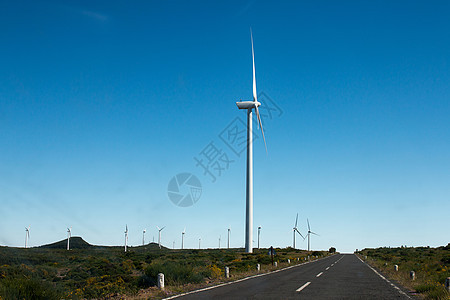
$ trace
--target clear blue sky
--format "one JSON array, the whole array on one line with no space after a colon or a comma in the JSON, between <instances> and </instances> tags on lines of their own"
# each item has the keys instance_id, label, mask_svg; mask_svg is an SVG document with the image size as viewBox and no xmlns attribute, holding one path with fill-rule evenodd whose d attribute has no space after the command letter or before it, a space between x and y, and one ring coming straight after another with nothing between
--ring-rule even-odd
<instances>
[{"instance_id":1,"label":"clear blue sky","mask_svg":"<svg viewBox=\"0 0 450 300\"><path fill-rule=\"evenodd\" d=\"M357 248L385 246L446 245L450 240L448 225L450 204L450 1L280 1L220 2L192 1L3 1L0 6L0 245L24 246L25 226L31 225L31 246L39 245L63 239L70 225L74 234L94 244L122 245L125 223L130 229L129 243L136 246L141 242L143 229L147 228L146 240L157 239L156 226L164 226L163 245L180 247L181 232L186 225L186 247L197 247L200 236L204 247L217 247L220 234L225 245L228 225L232 230L231 246L244 246L245 190L245 157L237 157L218 136L237 117L245 121L245 114L237 109L234 101L251 98L251 48L249 27L253 29L258 92L264 92L282 110L281 115L263 116L268 150L267 156L261 138L254 142L254 226L262 225L261 246L287 246L292 244L292 228L298 211L300 232L305 233L306 217L320 237L312 238L312 249L327 249L332 246L341 251L352 251ZM185 208L175 206L167 196L169 179L181 172L192 172L202 182L202 196L195 205ZM213 183L193 161L211 141L234 161ZM304 249L308 245L299 239L297 246Z\"/></svg>"}]
</instances>

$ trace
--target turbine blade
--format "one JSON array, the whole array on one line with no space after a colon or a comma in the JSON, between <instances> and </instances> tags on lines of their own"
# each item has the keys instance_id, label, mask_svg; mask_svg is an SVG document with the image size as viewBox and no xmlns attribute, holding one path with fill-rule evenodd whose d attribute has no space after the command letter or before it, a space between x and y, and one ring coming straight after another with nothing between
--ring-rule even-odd
<instances>
[{"instance_id":1,"label":"turbine blade","mask_svg":"<svg viewBox=\"0 0 450 300\"><path fill-rule=\"evenodd\" d=\"M310 227L309 220L307 218L308 227L308 231L310 231Z\"/></svg>"},{"instance_id":2,"label":"turbine blade","mask_svg":"<svg viewBox=\"0 0 450 300\"><path fill-rule=\"evenodd\" d=\"M257 116L258 120L261 130L264 143L266 151L266 153L268 153L264 133L261 120L258 107L255 104L255 109Z\"/></svg>"},{"instance_id":3,"label":"turbine blade","mask_svg":"<svg viewBox=\"0 0 450 300\"><path fill-rule=\"evenodd\" d=\"M305 238L296 227L295 230L301 237L305 239Z\"/></svg>"},{"instance_id":4,"label":"turbine blade","mask_svg":"<svg viewBox=\"0 0 450 300\"><path fill-rule=\"evenodd\" d=\"M253 71L253 101L255 102L257 101L256 84L255 70L254 53L253 41L252 32L250 28L251 35L252 53Z\"/></svg>"},{"instance_id":5,"label":"turbine blade","mask_svg":"<svg viewBox=\"0 0 450 300\"><path fill-rule=\"evenodd\" d=\"M311 233L318 236L319 236L319 234L312 232Z\"/></svg>"},{"instance_id":6,"label":"turbine blade","mask_svg":"<svg viewBox=\"0 0 450 300\"><path fill-rule=\"evenodd\" d=\"M161 228L161 232L165 227L165 226Z\"/></svg>"},{"instance_id":7,"label":"turbine blade","mask_svg":"<svg viewBox=\"0 0 450 300\"><path fill-rule=\"evenodd\" d=\"M161 229L157 226L156 226L158 230L159 232L160 230Z\"/></svg>"},{"instance_id":8,"label":"turbine blade","mask_svg":"<svg viewBox=\"0 0 450 300\"><path fill-rule=\"evenodd\" d=\"M295 228L297 228L298 214L297 212L297 214L295 224Z\"/></svg>"}]
</instances>

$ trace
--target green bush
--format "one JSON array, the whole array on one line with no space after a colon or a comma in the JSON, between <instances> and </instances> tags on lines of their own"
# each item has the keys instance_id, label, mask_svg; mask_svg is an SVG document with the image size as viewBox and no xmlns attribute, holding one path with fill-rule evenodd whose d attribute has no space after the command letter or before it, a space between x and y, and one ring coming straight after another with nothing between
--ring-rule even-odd
<instances>
[{"instance_id":1,"label":"green bush","mask_svg":"<svg viewBox=\"0 0 450 300\"><path fill-rule=\"evenodd\" d=\"M167 261L163 263L154 263L147 267L144 274L150 278L153 285L156 285L158 273L163 273L165 277L165 282L169 285L174 285L190 283L199 283L203 281L204 277L199 273L194 271L194 268L191 266L183 263L179 263L174 261Z\"/></svg>"},{"instance_id":2,"label":"green bush","mask_svg":"<svg viewBox=\"0 0 450 300\"><path fill-rule=\"evenodd\" d=\"M44 300L61 299L63 294L56 290L54 286L49 283L40 280L23 278L18 278L7 278L0 280L0 293L1 299L9 300L22 299L37 300L42 299Z\"/></svg>"}]
</instances>

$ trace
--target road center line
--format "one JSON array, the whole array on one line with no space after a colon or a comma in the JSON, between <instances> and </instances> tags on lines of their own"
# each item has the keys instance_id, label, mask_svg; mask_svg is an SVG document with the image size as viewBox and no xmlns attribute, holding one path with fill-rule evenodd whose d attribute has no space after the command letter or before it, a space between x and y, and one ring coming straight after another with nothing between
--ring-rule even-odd
<instances>
[{"instance_id":1,"label":"road center line","mask_svg":"<svg viewBox=\"0 0 450 300\"><path fill-rule=\"evenodd\" d=\"M331 266L334 266L334 264L331 264Z\"/></svg>"},{"instance_id":2,"label":"road center line","mask_svg":"<svg viewBox=\"0 0 450 300\"><path fill-rule=\"evenodd\" d=\"M328 267L324 270L329 270L330 267Z\"/></svg>"},{"instance_id":3,"label":"road center line","mask_svg":"<svg viewBox=\"0 0 450 300\"><path fill-rule=\"evenodd\" d=\"M322 272L321 272L317 275L315 276L318 277L322 275L324 273Z\"/></svg>"},{"instance_id":4,"label":"road center line","mask_svg":"<svg viewBox=\"0 0 450 300\"><path fill-rule=\"evenodd\" d=\"M308 282L306 283L302 286L295 291L298 292L299 292L308 286L311 282Z\"/></svg>"}]
</instances>

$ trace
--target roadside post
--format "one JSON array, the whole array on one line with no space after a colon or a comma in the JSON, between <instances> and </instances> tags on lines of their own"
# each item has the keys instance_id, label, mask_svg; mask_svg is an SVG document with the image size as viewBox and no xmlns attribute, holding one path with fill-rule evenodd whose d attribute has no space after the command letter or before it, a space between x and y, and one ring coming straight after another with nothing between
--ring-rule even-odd
<instances>
[{"instance_id":1,"label":"roadside post","mask_svg":"<svg viewBox=\"0 0 450 300\"><path fill-rule=\"evenodd\" d=\"M157 280L158 282L158 288L162 290L164 290L164 275L163 273L159 273L158 276Z\"/></svg>"},{"instance_id":2,"label":"roadside post","mask_svg":"<svg viewBox=\"0 0 450 300\"><path fill-rule=\"evenodd\" d=\"M269 249L268 255L271 255L272 267L274 264L274 258L273 260L274 255L276 255L275 251L272 245Z\"/></svg>"}]
</instances>

